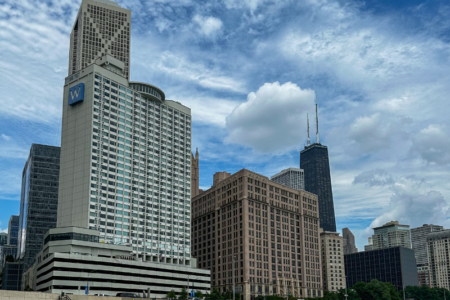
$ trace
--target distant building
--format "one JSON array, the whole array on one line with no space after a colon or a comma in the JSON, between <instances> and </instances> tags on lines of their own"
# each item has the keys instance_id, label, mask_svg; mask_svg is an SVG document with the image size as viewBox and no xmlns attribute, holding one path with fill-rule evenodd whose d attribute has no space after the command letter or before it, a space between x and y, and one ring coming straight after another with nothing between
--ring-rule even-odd
<instances>
[{"instance_id":1,"label":"distant building","mask_svg":"<svg viewBox=\"0 0 450 300\"><path fill-rule=\"evenodd\" d=\"M320 144L319 139L318 127L317 106L316 107L316 114L317 128L316 132L317 136L317 142L312 144L309 141L309 119L308 122L308 145L300 153L300 169L304 169L305 183L305 190L318 196L320 221L320 226L325 231L336 232L336 225L333 198L329 159L328 150L327 146Z\"/></svg>"},{"instance_id":2,"label":"distant building","mask_svg":"<svg viewBox=\"0 0 450 300\"><path fill-rule=\"evenodd\" d=\"M437 287L441 288L450 289L450 250L450 230L444 230L442 231L434 232L427 235L427 244L428 262L430 278L431 287Z\"/></svg>"},{"instance_id":3,"label":"distant building","mask_svg":"<svg viewBox=\"0 0 450 300\"><path fill-rule=\"evenodd\" d=\"M235 285L244 300L249 300L262 295L277 295L285 297L289 294L297 298L317 297L323 295L320 247L319 220L317 196L303 190L298 190L270 181L268 177L243 169L234 174L219 172L214 175L212 187L192 199L192 237L193 257L197 257L199 267L211 270L211 286L223 292L233 290L233 261L235 265Z\"/></svg>"},{"instance_id":4,"label":"distant building","mask_svg":"<svg viewBox=\"0 0 450 300\"><path fill-rule=\"evenodd\" d=\"M364 247L364 251L368 251L373 250L373 241L372 237L369 237L368 240L368 245L365 245Z\"/></svg>"},{"instance_id":5,"label":"distant building","mask_svg":"<svg viewBox=\"0 0 450 300\"><path fill-rule=\"evenodd\" d=\"M349 228L343 228L342 230L344 250L344 254L349 254L358 252L358 249L356 248L355 241L355 237Z\"/></svg>"},{"instance_id":6,"label":"distant building","mask_svg":"<svg viewBox=\"0 0 450 300\"><path fill-rule=\"evenodd\" d=\"M305 188L304 177L304 170L297 168L287 168L289 169L285 169L278 173L270 177L270 180L280 184L282 184L288 187L299 190L304 190Z\"/></svg>"},{"instance_id":7,"label":"distant building","mask_svg":"<svg viewBox=\"0 0 450 300\"><path fill-rule=\"evenodd\" d=\"M411 234L412 248L415 252L416 261L417 261L419 280L419 285L426 285L431 286L429 275L427 247L426 241L427 237L430 233L436 232L444 230L443 226L428 224L424 224L423 226L411 229Z\"/></svg>"},{"instance_id":8,"label":"distant building","mask_svg":"<svg viewBox=\"0 0 450 300\"><path fill-rule=\"evenodd\" d=\"M199 186L199 157L198 148L196 151L195 157L191 152L191 197L193 198L199 194L200 193Z\"/></svg>"},{"instance_id":9,"label":"distant building","mask_svg":"<svg viewBox=\"0 0 450 300\"><path fill-rule=\"evenodd\" d=\"M23 261L25 271L33 264L37 253L42 250L43 242L43 236L48 229L56 227L57 217L58 193L58 189L60 161L60 147L32 144L27 162L25 164L22 175L22 187L20 209L19 240L17 257Z\"/></svg>"},{"instance_id":10,"label":"distant building","mask_svg":"<svg viewBox=\"0 0 450 300\"><path fill-rule=\"evenodd\" d=\"M324 289L333 292L335 292L346 287L345 271L344 256L344 244L343 237L341 237L339 233L327 232L320 232L321 243L322 263L322 271L323 283Z\"/></svg>"},{"instance_id":11,"label":"distant building","mask_svg":"<svg viewBox=\"0 0 450 300\"><path fill-rule=\"evenodd\" d=\"M196 268L196 259L191 259L188 264L170 264L147 261L137 257L137 253L130 244L120 245L102 243L98 231L77 227L51 228L45 235L44 250L38 253L33 272L29 270L27 276L33 275L33 279L27 279L34 285L33 290L48 293L78 293L79 289L84 290L87 284L89 288L88 295L101 294L114 295L119 292L137 293L142 296L151 287L150 298L165 298L168 292L173 289L178 291L187 286L188 282L191 289L199 290L204 294L210 291L210 271Z\"/></svg>"},{"instance_id":12,"label":"distant building","mask_svg":"<svg viewBox=\"0 0 450 300\"><path fill-rule=\"evenodd\" d=\"M19 223L19 216L17 215L12 215L10 218L8 226L8 237L7 244L10 245L17 245L18 243Z\"/></svg>"},{"instance_id":13,"label":"distant building","mask_svg":"<svg viewBox=\"0 0 450 300\"><path fill-rule=\"evenodd\" d=\"M417 268L413 249L402 247L393 247L369 251L365 251L346 255L344 256L345 266L345 273L347 277L347 283L349 288L358 282L369 282L374 279L384 282L391 282L398 291L402 290L404 286L418 286L418 281Z\"/></svg>"},{"instance_id":14,"label":"distant building","mask_svg":"<svg viewBox=\"0 0 450 300\"><path fill-rule=\"evenodd\" d=\"M372 235L373 246L373 250L376 250L386 248L395 247L399 246L407 248L411 248L411 240L410 225L402 225L397 221L392 221L387 223L382 226L374 228L374 235Z\"/></svg>"},{"instance_id":15,"label":"distant building","mask_svg":"<svg viewBox=\"0 0 450 300\"><path fill-rule=\"evenodd\" d=\"M0 246L7 244L8 240L8 235L7 233L1 232L0 235Z\"/></svg>"},{"instance_id":16,"label":"distant building","mask_svg":"<svg viewBox=\"0 0 450 300\"><path fill-rule=\"evenodd\" d=\"M17 245L9 245L5 244L7 245L0 246L0 269L3 268L5 263L6 257L11 255L15 259L17 252Z\"/></svg>"}]
</instances>

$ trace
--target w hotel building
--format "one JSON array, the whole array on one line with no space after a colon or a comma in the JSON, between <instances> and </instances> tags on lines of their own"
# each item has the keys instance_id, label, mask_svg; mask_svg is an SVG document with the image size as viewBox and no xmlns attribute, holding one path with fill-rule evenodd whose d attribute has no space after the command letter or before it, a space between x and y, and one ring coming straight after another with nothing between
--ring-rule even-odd
<instances>
[{"instance_id":1,"label":"w hotel building","mask_svg":"<svg viewBox=\"0 0 450 300\"><path fill-rule=\"evenodd\" d=\"M232 291L235 279L236 291L247 300L260 295L276 295L285 296L290 295L298 298L307 297L322 296L322 283L318 207L317 196L306 191L292 189L271 181L265 176L244 169L232 175L225 172L214 174L214 186L192 199L192 228L193 256L198 259L199 267L211 270L211 287Z\"/></svg>"}]
</instances>

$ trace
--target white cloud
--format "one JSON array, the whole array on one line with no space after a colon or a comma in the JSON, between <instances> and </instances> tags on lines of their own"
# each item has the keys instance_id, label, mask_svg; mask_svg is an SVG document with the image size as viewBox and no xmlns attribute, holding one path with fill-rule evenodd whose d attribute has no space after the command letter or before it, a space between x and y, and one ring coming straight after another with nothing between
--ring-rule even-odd
<instances>
[{"instance_id":1,"label":"white cloud","mask_svg":"<svg viewBox=\"0 0 450 300\"><path fill-rule=\"evenodd\" d=\"M7 140L5 141L10 141L11 139L12 138L4 134L1 134L2 139Z\"/></svg>"},{"instance_id":2,"label":"white cloud","mask_svg":"<svg viewBox=\"0 0 450 300\"><path fill-rule=\"evenodd\" d=\"M273 83L266 83L255 92L248 94L247 102L238 105L227 118L226 125L229 134L225 141L229 143L235 143L250 147L257 152L262 153L275 153L279 154L288 152L299 147L299 143L306 132L306 114L314 112L314 104L315 94L313 90L306 89L302 89L295 84L290 82L285 83L281 85L278 81Z\"/></svg>"},{"instance_id":3,"label":"white cloud","mask_svg":"<svg viewBox=\"0 0 450 300\"><path fill-rule=\"evenodd\" d=\"M419 155L423 159L429 163L438 164L450 164L450 136L448 127L441 125L431 124L427 128L423 129L417 134L413 136L412 141L411 152Z\"/></svg>"},{"instance_id":4,"label":"white cloud","mask_svg":"<svg viewBox=\"0 0 450 300\"><path fill-rule=\"evenodd\" d=\"M223 25L222 21L219 19L211 16L207 17L198 15L193 16L193 20L199 27L198 29L199 33L207 37L213 37L220 33L222 29Z\"/></svg>"},{"instance_id":5,"label":"white cloud","mask_svg":"<svg viewBox=\"0 0 450 300\"><path fill-rule=\"evenodd\" d=\"M393 185L390 188L393 194L390 199L389 205L385 208L383 213L372 222L370 227L365 230L371 233L371 228L380 226L390 221L396 220L403 224L411 225L412 228L425 224L450 225L447 219L450 213L449 204L440 192L429 188L427 184L424 180L413 176L409 176L399 180Z\"/></svg>"},{"instance_id":6,"label":"white cloud","mask_svg":"<svg viewBox=\"0 0 450 300\"><path fill-rule=\"evenodd\" d=\"M376 169L368 171L367 171L360 174L354 178L353 184L364 184L370 187L375 186L382 186L394 184L394 180L390 174L385 170L381 169Z\"/></svg>"}]
</instances>

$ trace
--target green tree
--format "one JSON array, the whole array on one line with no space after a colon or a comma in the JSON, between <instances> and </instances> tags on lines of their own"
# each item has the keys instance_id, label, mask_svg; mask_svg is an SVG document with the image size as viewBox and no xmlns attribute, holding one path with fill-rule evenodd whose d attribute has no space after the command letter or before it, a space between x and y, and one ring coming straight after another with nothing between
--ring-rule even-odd
<instances>
[{"instance_id":1,"label":"green tree","mask_svg":"<svg viewBox=\"0 0 450 300\"><path fill-rule=\"evenodd\" d=\"M14 258L13 255L7 255L5 259L5 262L14 262Z\"/></svg>"},{"instance_id":2,"label":"green tree","mask_svg":"<svg viewBox=\"0 0 450 300\"><path fill-rule=\"evenodd\" d=\"M28 285L26 286L24 291L35 291Z\"/></svg>"},{"instance_id":3,"label":"green tree","mask_svg":"<svg viewBox=\"0 0 450 300\"><path fill-rule=\"evenodd\" d=\"M346 299L351 300L361 300L361 298L358 294L354 289L348 289L347 292L348 298ZM345 289L340 289L342 290L339 290L337 295L339 300L346 300L345 296L346 292Z\"/></svg>"},{"instance_id":4,"label":"green tree","mask_svg":"<svg viewBox=\"0 0 450 300\"><path fill-rule=\"evenodd\" d=\"M206 294L205 296L205 300L224 300L224 298L223 296L217 288L214 288L212 292L210 294Z\"/></svg>"},{"instance_id":5,"label":"green tree","mask_svg":"<svg viewBox=\"0 0 450 300\"><path fill-rule=\"evenodd\" d=\"M200 299L204 298L204 296L202 292L198 290L196 291L195 292L195 296L196 298L200 298Z\"/></svg>"},{"instance_id":6,"label":"green tree","mask_svg":"<svg viewBox=\"0 0 450 300\"><path fill-rule=\"evenodd\" d=\"M174 290L172 289L166 296L166 298L171 299L171 300L176 299L176 295Z\"/></svg>"},{"instance_id":7,"label":"green tree","mask_svg":"<svg viewBox=\"0 0 450 300\"><path fill-rule=\"evenodd\" d=\"M183 287L178 298L178 300L186 300L188 297L188 293L185 287Z\"/></svg>"}]
</instances>

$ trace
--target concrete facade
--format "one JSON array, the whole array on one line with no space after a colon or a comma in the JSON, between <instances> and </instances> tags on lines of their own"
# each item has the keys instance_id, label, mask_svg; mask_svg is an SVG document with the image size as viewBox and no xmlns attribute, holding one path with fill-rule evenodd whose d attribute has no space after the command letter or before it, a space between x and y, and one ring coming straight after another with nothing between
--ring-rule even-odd
<instances>
[{"instance_id":1,"label":"concrete facade","mask_svg":"<svg viewBox=\"0 0 450 300\"><path fill-rule=\"evenodd\" d=\"M431 287L437 287L441 288L450 289L450 250L449 252L450 244L450 230L441 231L432 233L427 235L427 252L428 256L429 278Z\"/></svg>"},{"instance_id":2,"label":"concrete facade","mask_svg":"<svg viewBox=\"0 0 450 300\"><path fill-rule=\"evenodd\" d=\"M327 232L320 232L321 244L322 264L323 288L331 292L335 292L341 289L345 289L346 285L345 269L344 258L344 240L339 233Z\"/></svg>"},{"instance_id":3,"label":"concrete facade","mask_svg":"<svg viewBox=\"0 0 450 300\"><path fill-rule=\"evenodd\" d=\"M153 262L145 256L141 256L134 251L130 245L114 245L100 242L98 231L81 228L69 227L52 229L46 234L44 248L37 256L34 274L34 289L46 293L61 293L84 294L88 285L89 295L100 294L115 295L120 292L130 292L144 295L150 287L152 298L164 298L169 291L173 289L178 292L190 282L190 288L201 291L205 293L210 291L210 271L195 268L195 260L191 261L192 265L177 265Z\"/></svg>"},{"instance_id":4,"label":"concrete facade","mask_svg":"<svg viewBox=\"0 0 450 300\"><path fill-rule=\"evenodd\" d=\"M358 252L358 248L356 248L355 241L355 237L349 228L343 228L342 231L342 235L344 246L344 254L349 254L356 253Z\"/></svg>"},{"instance_id":5,"label":"concrete facade","mask_svg":"<svg viewBox=\"0 0 450 300\"><path fill-rule=\"evenodd\" d=\"M193 217L192 228L193 256L197 258L199 267L211 270L212 287L221 291L232 290L233 284L233 268L236 289L246 300L259 295L291 295L298 298L320 296L323 292L319 232L319 216L317 195L301 190L296 190L273 182L264 176L244 169L230 176L227 172L216 173L213 186L193 199L192 206Z\"/></svg>"},{"instance_id":6,"label":"concrete facade","mask_svg":"<svg viewBox=\"0 0 450 300\"><path fill-rule=\"evenodd\" d=\"M289 169L285 169L278 173L270 177L270 180L280 184L283 184L288 187L299 190L303 190L305 189L305 185L304 170L297 168L287 168Z\"/></svg>"},{"instance_id":7,"label":"concrete facade","mask_svg":"<svg viewBox=\"0 0 450 300\"><path fill-rule=\"evenodd\" d=\"M121 7L115 2L108 0L83 0L80 7L77 17L74 23L70 37L69 66L69 76L77 72L94 63L97 58L108 54L123 62L125 67L123 71L124 78L130 79L130 45L131 23L131 11Z\"/></svg>"}]
</instances>

